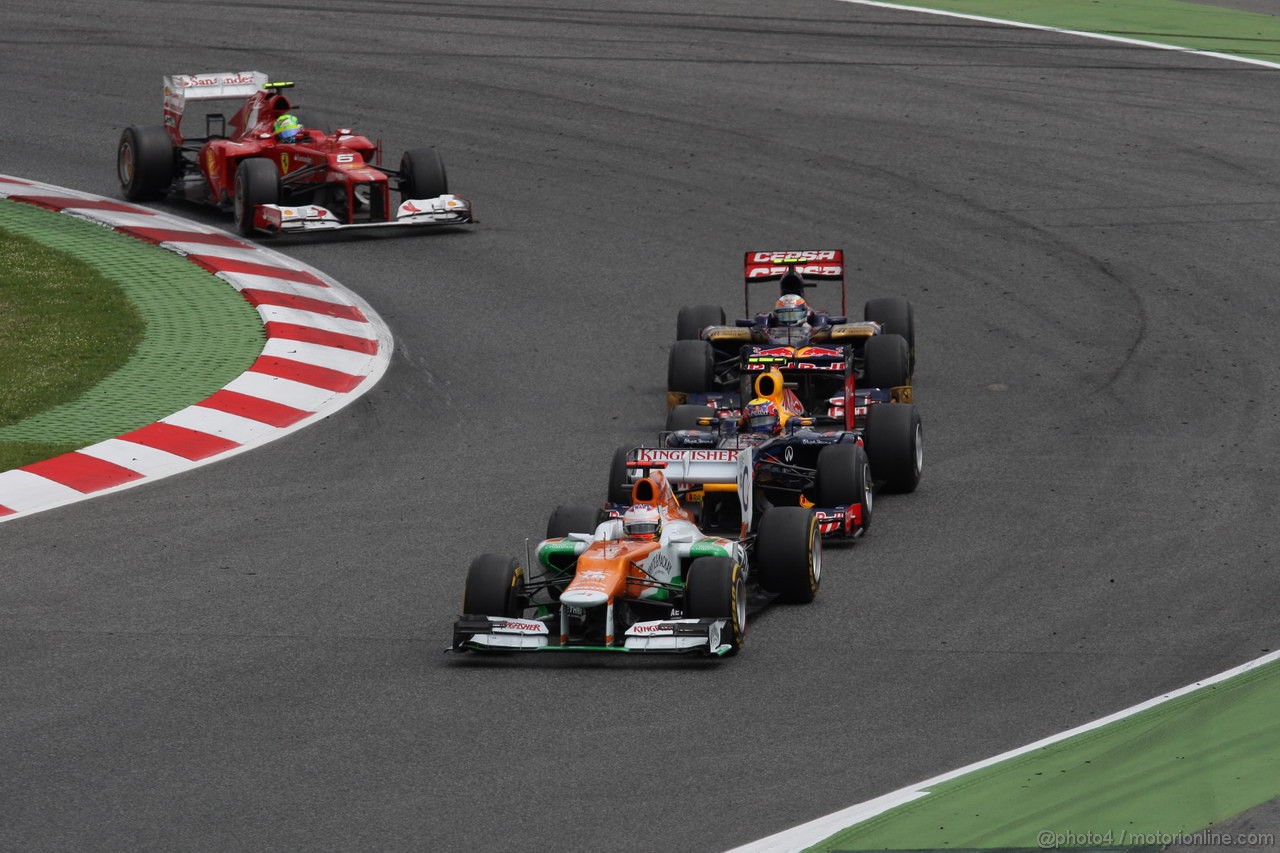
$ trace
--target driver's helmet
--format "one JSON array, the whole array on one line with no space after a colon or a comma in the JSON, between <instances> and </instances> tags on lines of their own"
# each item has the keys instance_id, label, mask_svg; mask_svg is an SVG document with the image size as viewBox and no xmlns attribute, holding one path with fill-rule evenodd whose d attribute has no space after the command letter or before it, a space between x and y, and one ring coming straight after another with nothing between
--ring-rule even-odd
<instances>
[{"instance_id":1,"label":"driver's helmet","mask_svg":"<svg viewBox=\"0 0 1280 853\"><path fill-rule=\"evenodd\" d=\"M809 312L807 304L803 298L796 294L784 294L777 300L774 313L778 321L782 325L792 326L801 324L808 318Z\"/></svg>"},{"instance_id":2,"label":"driver's helmet","mask_svg":"<svg viewBox=\"0 0 1280 853\"><path fill-rule=\"evenodd\" d=\"M274 133L276 138L282 142L293 142L302 129L302 126L295 115L291 114L285 114L277 118L274 124Z\"/></svg>"},{"instance_id":3,"label":"driver's helmet","mask_svg":"<svg viewBox=\"0 0 1280 853\"><path fill-rule=\"evenodd\" d=\"M771 400L764 398L755 398L748 404L745 411L746 427L748 432L754 433L777 434L781 433L781 426L779 414L777 407Z\"/></svg>"},{"instance_id":4,"label":"driver's helmet","mask_svg":"<svg viewBox=\"0 0 1280 853\"><path fill-rule=\"evenodd\" d=\"M661 517L657 506L641 504L629 507L623 515L623 526L625 534L628 538L649 539L656 539L661 533Z\"/></svg>"}]
</instances>

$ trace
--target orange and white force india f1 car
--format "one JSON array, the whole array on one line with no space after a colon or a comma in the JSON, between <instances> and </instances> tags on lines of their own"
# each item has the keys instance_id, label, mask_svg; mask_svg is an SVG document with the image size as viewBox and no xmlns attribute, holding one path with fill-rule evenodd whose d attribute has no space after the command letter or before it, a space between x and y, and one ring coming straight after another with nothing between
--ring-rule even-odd
<instances>
[{"instance_id":1,"label":"orange and white force india f1 car","mask_svg":"<svg viewBox=\"0 0 1280 853\"><path fill-rule=\"evenodd\" d=\"M573 650L619 652L698 653L715 656L732 655L742 647L749 611L774 599L799 603L812 602L821 581L821 539L813 510L794 506L768 510L752 528L751 488L743 488L742 531L738 539L705 535L677 498L658 463L636 463L643 475L632 485L632 505L653 509L661 519L660 532L650 538L627 535L622 518L604 518L604 510L591 507L559 507L550 518L546 539L533 548L525 563L488 553L475 559L467 573L462 615L454 625L452 649L494 652ZM738 475L750 479L749 457L745 453Z\"/></svg>"},{"instance_id":2,"label":"orange and white force india f1 car","mask_svg":"<svg viewBox=\"0 0 1280 853\"><path fill-rule=\"evenodd\" d=\"M271 83L263 72L250 71L166 76L164 80L164 124L126 127L118 143L118 173L123 195L132 201L153 200L169 195L233 211L238 233L294 233L391 226L457 225L474 221L469 200L450 194L444 165L433 148L405 151L397 170L381 166L381 145L344 127L322 128L313 114L297 109L282 92L295 85L291 82ZM193 136L184 126L184 117L191 103L239 102L230 119L220 112L206 112L204 136ZM281 116L294 116L302 128L289 130L290 142L276 136L273 125Z\"/></svg>"}]
</instances>

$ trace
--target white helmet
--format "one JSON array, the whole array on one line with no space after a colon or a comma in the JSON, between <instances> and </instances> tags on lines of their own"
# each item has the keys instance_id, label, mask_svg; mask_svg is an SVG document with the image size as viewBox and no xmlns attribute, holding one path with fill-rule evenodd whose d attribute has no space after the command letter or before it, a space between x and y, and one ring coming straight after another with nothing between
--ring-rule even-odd
<instances>
[{"instance_id":1,"label":"white helmet","mask_svg":"<svg viewBox=\"0 0 1280 853\"><path fill-rule=\"evenodd\" d=\"M623 515L623 524L625 535L632 538L657 539L661 531L661 516L656 506L644 504L630 506Z\"/></svg>"},{"instance_id":2,"label":"white helmet","mask_svg":"<svg viewBox=\"0 0 1280 853\"><path fill-rule=\"evenodd\" d=\"M808 317L810 311L805 301L800 295L788 293L781 296L775 306L775 314L780 324L789 326L802 324Z\"/></svg>"}]
</instances>

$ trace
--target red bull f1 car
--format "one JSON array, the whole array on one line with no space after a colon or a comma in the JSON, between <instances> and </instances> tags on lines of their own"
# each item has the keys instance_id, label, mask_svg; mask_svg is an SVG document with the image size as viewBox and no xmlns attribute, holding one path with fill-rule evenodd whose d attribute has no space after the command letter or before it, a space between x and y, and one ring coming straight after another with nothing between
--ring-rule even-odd
<instances>
[{"instance_id":1,"label":"red bull f1 car","mask_svg":"<svg viewBox=\"0 0 1280 853\"><path fill-rule=\"evenodd\" d=\"M703 527L720 525L737 509L745 482L753 491L750 504L757 515L783 505L813 508L824 536L859 537L871 526L875 488L906 493L917 488L923 469L923 434L920 416L915 404L859 397L860 408L846 410L840 419L809 417L779 368L774 366L755 377L750 412L762 406L776 413L776 424L762 432L754 431L749 414L717 405L681 404L671 410L658 447L618 448L610 468L607 507L616 513L634 478L632 463L665 463L666 475L688 506L696 507ZM752 476L748 481L736 477L739 454L749 455Z\"/></svg>"},{"instance_id":2,"label":"red bull f1 car","mask_svg":"<svg viewBox=\"0 0 1280 853\"><path fill-rule=\"evenodd\" d=\"M272 82L260 71L168 75L164 79L164 125L134 125L123 130L116 155L122 194L133 202L172 196L232 211L237 231L247 236L256 233L283 234L371 227L460 225L474 221L469 200L450 194L444 164L433 148L405 151L396 170L381 165L381 146L347 127L324 127L284 95L293 82ZM237 104L230 118L217 111L205 112L203 136L184 127L189 105L217 106L221 103Z\"/></svg>"},{"instance_id":3,"label":"red bull f1 car","mask_svg":"<svg viewBox=\"0 0 1280 853\"><path fill-rule=\"evenodd\" d=\"M682 505L665 474L664 462L639 460L630 464L638 479L631 483L627 509L610 519L599 507L558 507L549 521L546 538L521 560L488 554L475 558L467 572L462 615L453 625L453 651L508 652L581 651L731 655L744 645L748 613L775 599L803 604L813 600L822 578L821 540L814 511L800 507L779 507L755 516L750 505L750 488L740 509L741 530L725 537L704 533L689 510ZM742 454L733 475L750 480L749 458Z\"/></svg>"}]
</instances>

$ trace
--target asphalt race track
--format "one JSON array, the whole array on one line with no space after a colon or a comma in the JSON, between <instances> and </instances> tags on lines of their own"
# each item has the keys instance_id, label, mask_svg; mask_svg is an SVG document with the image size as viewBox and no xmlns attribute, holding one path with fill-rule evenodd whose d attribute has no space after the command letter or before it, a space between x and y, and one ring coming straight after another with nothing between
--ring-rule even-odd
<instances>
[{"instance_id":1,"label":"asphalt race track","mask_svg":"<svg viewBox=\"0 0 1280 853\"><path fill-rule=\"evenodd\" d=\"M396 332L394 365L374 392L316 427L198 472L0 526L0 849L181 850L718 851L1128 706L1260 655L1275 641L1280 362L1277 315L1280 71L834 2L641 1L308 3L308 13L247 3L6 1L0 43L0 171L114 196L115 143L124 125L159 122L162 73L257 69L300 82L293 95L384 139L389 160L425 143L440 147L455 192L474 198L482 223L471 230L274 243L360 292ZM591 658L481 661L444 654L469 558L486 549L519 555L557 503L600 501L611 451L663 427L666 355L681 303L738 303L744 249L845 248L856 311L866 297L902 293L915 303L920 347L916 387L927 436L926 475L917 494L880 500L869 538L828 552L822 593L812 607L772 610L754 622L745 653L721 665Z\"/></svg>"}]
</instances>

